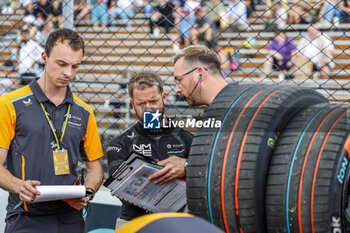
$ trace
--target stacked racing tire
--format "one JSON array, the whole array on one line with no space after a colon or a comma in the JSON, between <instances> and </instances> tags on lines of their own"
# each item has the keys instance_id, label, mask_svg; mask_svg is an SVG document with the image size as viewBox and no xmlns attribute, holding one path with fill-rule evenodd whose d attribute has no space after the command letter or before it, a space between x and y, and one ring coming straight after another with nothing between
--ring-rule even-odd
<instances>
[{"instance_id":1,"label":"stacked racing tire","mask_svg":"<svg viewBox=\"0 0 350 233\"><path fill-rule=\"evenodd\" d=\"M266 232L271 229L267 224L265 196L270 162L273 156L274 150L280 136L293 117L309 106L328 102L324 97L315 91L303 87L256 85L231 86L216 98L206 111L203 117L203 121L211 118L221 121L221 126L217 128L203 128L197 129L196 135L193 141L188 161L187 174L187 195L189 212L206 219L227 232ZM268 217L273 221L278 210ZM267 199L268 203L273 203L273 200ZM269 188L269 193L273 188L272 184Z\"/></svg>"},{"instance_id":2,"label":"stacked racing tire","mask_svg":"<svg viewBox=\"0 0 350 233\"><path fill-rule=\"evenodd\" d=\"M350 232L350 192L349 187L350 127L350 105L322 104L311 106L298 113L288 124L279 139L272 158L267 179L266 204L266 209L268 232L308 232L312 233L331 232Z\"/></svg>"}]
</instances>

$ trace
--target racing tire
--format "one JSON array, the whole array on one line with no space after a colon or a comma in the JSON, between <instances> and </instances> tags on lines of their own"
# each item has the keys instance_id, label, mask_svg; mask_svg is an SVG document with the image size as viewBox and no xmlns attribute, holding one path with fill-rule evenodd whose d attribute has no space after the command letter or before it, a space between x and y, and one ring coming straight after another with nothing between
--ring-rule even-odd
<instances>
[{"instance_id":1,"label":"racing tire","mask_svg":"<svg viewBox=\"0 0 350 233\"><path fill-rule=\"evenodd\" d=\"M313 90L300 87L284 86L250 85L241 85L226 91L217 97L204 113L203 121L212 118L222 121L220 128L213 128L209 129L199 128L192 143L186 172L187 180L187 200L190 213L204 218L228 232L266 232L265 205L265 185L269 163L276 142L280 133L291 118L302 109L310 105L327 102L323 96Z\"/></svg>"},{"instance_id":2,"label":"racing tire","mask_svg":"<svg viewBox=\"0 0 350 233\"><path fill-rule=\"evenodd\" d=\"M274 151L271 161L266 186L266 210L268 229L269 233L286 232L313 232L350 232L349 179L350 135L350 105L323 104L309 107L297 114L282 133Z\"/></svg>"}]
</instances>

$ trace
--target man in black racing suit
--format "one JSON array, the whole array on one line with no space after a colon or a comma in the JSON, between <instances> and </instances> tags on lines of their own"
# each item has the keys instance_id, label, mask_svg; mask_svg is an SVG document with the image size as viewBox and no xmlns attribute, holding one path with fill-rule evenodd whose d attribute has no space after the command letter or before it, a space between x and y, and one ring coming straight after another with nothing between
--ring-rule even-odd
<instances>
[{"instance_id":1,"label":"man in black racing suit","mask_svg":"<svg viewBox=\"0 0 350 233\"><path fill-rule=\"evenodd\" d=\"M192 134L182 128L162 127L159 129L143 129L143 111L158 111L163 113L166 98L166 94L163 91L162 81L155 73L143 71L144 72L134 73L129 81L128 88L129 94L131 98L130 101L138 117L139 121L125 132L111 142L106 151L109 169L109 176L113 173L123 161L127 159L132 152L136 151L157 161L159 165L165 167L149 177L157 183L164 183L177 178L181 178L185 177L185 164L190 148L192 140ZM116 230L124 224L134 218L140 216L147 214L145 210L126 202L122 203L121 216L117 219Z\"/></svg>"}]
</instances>

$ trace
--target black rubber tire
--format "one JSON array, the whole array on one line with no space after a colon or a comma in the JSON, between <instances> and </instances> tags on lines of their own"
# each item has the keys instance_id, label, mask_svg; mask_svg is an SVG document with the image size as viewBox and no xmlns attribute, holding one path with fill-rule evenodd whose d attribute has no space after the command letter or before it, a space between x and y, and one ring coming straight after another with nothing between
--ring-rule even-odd
<instances>
[{"instance_id":1,"label":"black rubber tire","mask_svg":"<svg viewBox=\"0 0 350 233\"><path fill-rule=\"evenodd\" d=\"M198 129L192 144L188 161L189 165L187 169L187 192L188 206L190 213L207 219L227 232L266 232L265 205L265 200L264 196L267 171L273 149L279 134L291 117L306 106L319 103L328 102L325 98L313 90L300 87L267 86L263 85L246 86L242 85L225 92L216 99L205 112L203 119L213 118L222 120L222 125L220 129Z\"/></svg>"},{"instance_id":2,"label":"black rubber tire","mask_svg":"<svg viewBox=\"0 0 350 233\"><path fill-rule=\"evenodd\" d=\"M295 232L350 232L349 224L344 215L348 203L349 193L348 187L349 181L349 169L348 162L350 154L350 105L321 104L307 108L296 115L283 131L272 156L267 180L266 203L267 224L269 233Z\"/></svg>"}]
</instances>

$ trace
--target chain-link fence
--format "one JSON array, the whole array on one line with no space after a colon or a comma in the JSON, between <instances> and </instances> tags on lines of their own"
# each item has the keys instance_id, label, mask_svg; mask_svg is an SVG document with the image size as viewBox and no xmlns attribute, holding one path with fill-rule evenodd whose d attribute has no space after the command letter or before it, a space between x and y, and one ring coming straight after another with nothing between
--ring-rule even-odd
<instances>
[{"instance_id":1,"label":"chain-link fence","mask_svg":"<svg viewBox=\"0 0 350 233\"><path fill-rule=\"evenodd\" d=\"M48 34L57 27L72 27L81 33L85 41L85 56L71 88L79 97L93 107L104 147L124 130L136 122L136 117L130 105L126 87L131 71L147 69L155 71L162 77L167 94L167 114L199 116L203 110L189 108L186 103L179 100L174 91L175 85L172 75L173 66L172 58L178 49L191 44L203 44L218 52L222 61L222 74L229 82L271 84L300 85L316 89L332 101L341 102L348 101L350 92L349 25L350 0L338 0L314 1L313 0L297 1L221 0L200 1L192 0L165 1L125 0L39 0L1 1L1 9L0 24L0 62L2 66L0 78L0 92L4 93L27 83L42 72L43 66L40 57Z\"/></svg>"}]
</instances>

